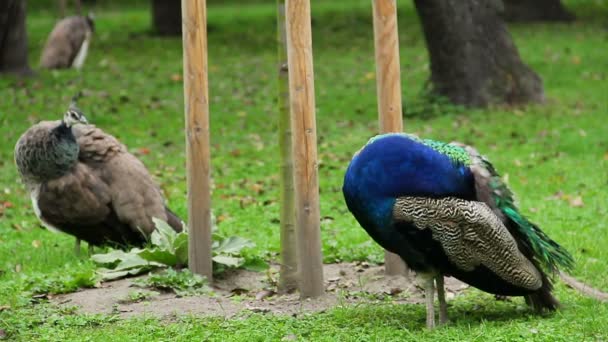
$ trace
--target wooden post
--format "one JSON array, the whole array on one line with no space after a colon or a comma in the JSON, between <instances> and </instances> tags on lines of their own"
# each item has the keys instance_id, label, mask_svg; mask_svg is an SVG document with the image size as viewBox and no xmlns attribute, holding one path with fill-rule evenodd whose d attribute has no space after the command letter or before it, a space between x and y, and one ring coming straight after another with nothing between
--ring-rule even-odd
<instances>
[{"instance_id":1,"label":"wooden post","mask_svg":"<svg viewBox=\"0 0 608 342\"><path fill-rule=\"evenodd\" d=\"M314 86L310 6L309 0L286 0L286 7L288 67L293 140L295 199L299 290L302 297L316 297L324 293L323 278L323 270L320 235L320 223L317 158Z\"/></svg>"},{"instance_id":2,"label":"wooden post","mask_svg":"<svg viewBox=\"0 0 608 342\"><path fill-rule=\"evenodd\" d=\"M206 0L181 0L182 12L184 92L185 107L187 172L189 233L189 269L194 273L206 276L208 280L212 281L211 226L211 220L210 209L211 205L210 186L210 143L208 93L207 44Z\"/></svg>"},{"instance_id":3,"label":"wooden post","mask_svg":"<svg viewBox=\"0 0 608 342\"><path fill-rule=\"evenodd\" d=\"M397 13L396 0L372 0L376 67L377 93L378 100L379 128L381 133L394 132L399 132L403 131L399 51L397 23ZM407 267L400 257L385 250L385 270L387 275L407 275Z\"/></svg>"},{"instance_id":4,"label":"wooden post","mask_svg":"<svg viewBox=\"0 0 608 342\"><path fill-rule=\"evenodd\" d=\"M289 91L287 57L286 29L285 14L285 0L277 0L277 44L278 66L278 89L277 97L279 145L281 164L280 172L281 176L280 183L280 224L281 258L279 288L280 292L291 292L297 288L297 263L294 194L294 179L293 169L291 120L289 106Z\"/></svg>"}]
</instances>

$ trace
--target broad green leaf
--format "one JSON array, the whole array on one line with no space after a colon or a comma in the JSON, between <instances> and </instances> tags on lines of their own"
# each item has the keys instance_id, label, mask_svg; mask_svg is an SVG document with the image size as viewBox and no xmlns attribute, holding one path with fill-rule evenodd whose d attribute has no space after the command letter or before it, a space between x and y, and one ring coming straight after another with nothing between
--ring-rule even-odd
<instances>
[{"instance_id":1,"label":"broad green leaf","mask_svg":"<svg viewBox=\"0 0 608 342\"><path fill-rule=\"evenodd\" d=\"M147 261L149 260L144 259L137 254L127 254L127 258L121 260L114 268L116 270L121 270L139 267L148 266L163 266L163 264L152 261Z\"/></svg>"},{"instance_id":2,"label":"broad green leaf","mask_svg":"<svg viewBox=\"0 0 608 342\"><path fill-rule=\"evenodd\" d=\"M162 249L167 250L173 252L173 242L177 234L166 222L156 218L152 218L156 228L151 235L151 240L152 244Z\"/></svg>"},{"instance_id":3,"label":"broad green leaf","mask_svg":"<svg viewBox=\"0 0 608 342\"><path fill-rule=\"evenodd\" d=\"M266 270L269 266L263 259L259 258L255 257L257 258L246 259L242 267L248 270L257 272L261 272Z\"/></svg>"},{"instance_id":4,"label":"broad green leaf","mask_svg":"<svg viewBox=\"0 0 608 342\"><path fill-rule=\"evenodd\" d=\"M110 252L103 254L96 254L91 256L91 258L95 263L100 264L111 264L116 263L129 258L129 254L135 250L140 251L137 249L132 249L129 253L121 250L111 250Z\"/></svg>"},{"instance_id":5,"label":"broad green leaf","mask_svg":"<svg viewBox=\"0 0 608 342\"><path fill-rule=\"evenodd\" d=\"M174 242L174 247L175 255L179 264L183 265L187 265L188 259L188 235L182 232L178 234Z\"/></svg>"},{"instance_id":6,"label":"broad green leaf","mask_svg":"<svg viewBox=\"0 0 608 342\"><path fill-rule=\"evenodd\" d=\"M249 247L254 247L255 245L253 242L247 239L236 236L232 236L221 241L219 245L213 252L219 255L224 253L229 254L236 254L244 248Z\"/></svg>"},{"instance_id":7,"label":"broad green leaf","mask_svg":"<svg viewBox=\"0 0 608 342\"><path fill-rule=\"evenodd\" d=\"M114 270L103 268L97 270L98 274L101 276L101 280L106 281L113 280L125 277L131 275L137 275L143 273L149 269L145 267L140 267L138 268L134 268L127 270Z\"/></svg>"},{"instance_id":8,"label":"broad green leaf","mask_svg":"<svg viewBox=\"0 0 608 342\"><path fill-rule=\"evenodd\" d=\"M213 261L217 263L225 265L231 267L238 267L243 264L244 260L243 258L233 257L234 256L221 255L217 255L212 258Z\"/></svg>"},{"instance_id":9,"label":"broad green leaf","mask_svg":"<svg viewBox=\"0 0 608 342\"><path fill-rule=\"evenodd\" d=\"M164 265L171 266L175 266L177 262L176 255L166 250L162 250L158 248L153 249L145 249L138 253L139 257L148 262L156 262Z\"/></svg>"}]
</instances>

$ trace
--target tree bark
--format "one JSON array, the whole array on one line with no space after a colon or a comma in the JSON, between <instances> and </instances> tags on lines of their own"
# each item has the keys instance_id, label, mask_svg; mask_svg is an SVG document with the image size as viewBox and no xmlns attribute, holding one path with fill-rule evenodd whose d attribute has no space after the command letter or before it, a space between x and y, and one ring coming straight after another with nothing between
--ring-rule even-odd
<instances>
[{"instance_id":1,"label":"tree bark","mask_svg":"<svg viewBox=\"0 0 608 342\"><path fill-rule=\"evenodd\" d=\"M542 21L571 21L575 19L575 16L564 7L560 0L503 0L505 10L503 17L508 21L519 22Z\"/></svg>"},{"instance_id":2,"label":"tree bark","mask_svg":"<svg viewBox=\"0 0 608 342\"><path fill-rule=\"evenodd\" d=\"M153 28L156 33L162 35L180 35L182 27L180 2L175 0L152 0L151 6L152 10Z\"/></svg>"},{"instance_id":3,"label":"tree bark","mask_svg":"<svg viewBox=\"0 0 608 342\"><path fill-rule=\"evenodd\" d=\"M27 33L25 24L26 16L26 0L4 0L0 2L0 73L9 73L23 75L31 75L32 71L29 66L28 59L28 46Z\"/></svg>"},{"instance_id":4,"label":"tree bark","mask_svg":"<svg viewBox=\"0 0 608 342\"><path fill-rule=\"evenodd\" d=\"M499 15L501 4L500 0L415 0L415 4L422 23L431 62L431 81L434 93L447 97L452 103L475 107L482 107L494 104L518 104L530 102L542 102L544 98L542 81L536 73L523 63L502 19Z\"/></svg>"}]
</instances>

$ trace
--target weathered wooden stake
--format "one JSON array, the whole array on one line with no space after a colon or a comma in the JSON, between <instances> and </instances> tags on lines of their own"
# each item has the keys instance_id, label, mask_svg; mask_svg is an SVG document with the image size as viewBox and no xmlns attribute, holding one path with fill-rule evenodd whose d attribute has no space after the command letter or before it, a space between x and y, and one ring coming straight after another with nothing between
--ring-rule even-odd
<instances>
[{"instance_id":1,"label":"weathered wooden stake","mask_svg":"<svg viewBox=\"0 0 608 342\"><path fill-rule=\"evenodd\" d=\"M277 0L277 44L278 66L278 88L277 99L279 142L281 165L280 171L281 175L280 186L280 224L281 258L279 288L280 292L289 292L297 288L297 263L294 194L294 182L292 150L292 141L291 120L289 106L289 89L287 59L287 53L285 11L285 0Z\"/></svg>"},{"instance_id":2,"label":"weathered wooden stake","mask_svg":"<svg viewBox=\"0 0 608 342\"><path fill-rule=\"evenodd\" d=\"M317 159L314 86L310 4L309 0L286 0L286 21L289 83L290 93L290 106L292 122L296 219L298 267L298 280L301 297L315 297L323 294L323 270L320 235L320 222Z\"/></svg>"},{"instance_id":3,"label":"weathered wooden stake","mask_svg":"<svg viewBox=\"0 0 608 342\"><path fill-rule=\"evenodd\" d=\"M376 67L376 72L379 122L380 133L395 132L402 132L403 128L399 53L396 0L372 0ZM395 254L385 251L385 269L387 275L407 275L407 267L400 257Z\"/></svg>"},{"instance_id":4,"label":"weathered wooden stake","mask_svg":"<svg viewBox=\"0 0 608 342\"><path fill-rule=\"evenodd\" d=\"M184 92L185 105L187 173L189 232L189 269L194 273L206 276L208 280L212 280L211 226L210 165L210 152L209 143L210 139L209 122L208 87L207 44L206 0L181 0L182 12Z\"/></svg>"}]
</instances>

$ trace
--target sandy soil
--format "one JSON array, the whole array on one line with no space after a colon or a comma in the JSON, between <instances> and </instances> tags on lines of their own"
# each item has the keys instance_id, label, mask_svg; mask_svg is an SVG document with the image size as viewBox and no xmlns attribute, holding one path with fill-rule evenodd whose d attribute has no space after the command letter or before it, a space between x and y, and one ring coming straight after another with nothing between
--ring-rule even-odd
<instances>
[{"instance_id":1,"label":"sandy soil","mask_svg":"<svg viewBox=\"0 0 608 342\"><path fill-rule=\"evenodd\" d=\"M297 293L279 295L274 292L267 274L241 270L231 271L215 281L212 287L213 295L179 297L172 293L160 293L141 301L134 302L128 298L135 291L146 291L133 284L134 277L101 284L99 288L85 289L78 292L52 297L53 302L63 306L78 306L80 311L86 313L114 313L123 317L142 316L140 315L168 318L184 314L231 317L244 312L258 312L282 315L298 315L304 313L321 312L331 308L347 306L360 303L372 303L386 296L391 296L394 303L423 303L423 292L412 279L401 276L384 277L384 267L364 263L343 263L324 265L324 275L326 294L319 298L301 300ZM446 278L446 296L448 301L468 286L452 278Z\"/></svg>"}]
</instances>

